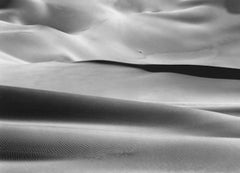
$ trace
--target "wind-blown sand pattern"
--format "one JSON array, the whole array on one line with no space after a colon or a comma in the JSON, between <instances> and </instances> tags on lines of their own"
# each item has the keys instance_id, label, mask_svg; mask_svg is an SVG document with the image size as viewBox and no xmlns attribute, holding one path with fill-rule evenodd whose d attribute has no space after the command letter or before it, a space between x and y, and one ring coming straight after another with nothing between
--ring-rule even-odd
<instances>
[{"instance_id":1,"label":"wind-blown sand pattern","mask_svg":"<svg viewBox=\"0 0 240 173\"><path fill-rule=\"evenodd\" d=\"M114 172L203 173L240 173L240 32L240 0L68 0L0 0L0 173L39 173Z\"/></svg>"}]
</instances>

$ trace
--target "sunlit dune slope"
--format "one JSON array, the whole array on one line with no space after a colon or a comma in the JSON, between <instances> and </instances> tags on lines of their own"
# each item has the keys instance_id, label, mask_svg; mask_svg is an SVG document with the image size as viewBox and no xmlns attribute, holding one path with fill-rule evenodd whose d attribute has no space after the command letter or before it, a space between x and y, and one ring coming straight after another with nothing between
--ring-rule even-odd
<instances>
[{"instance_id":1,"label":"sunlit dune slope","mask_svg":"<svg viewBox=\"0 0 240 173\"><path fill-rule=\"evenodd\" d=\"M195 106L212 106L216 105L225 106L239 106L240 98L239 91L240 83L237 77L240 71L235 69L233 74L232 69L227 69L221 70L213 68L191 66L187 67L169 66L157 66L154 68L151 66L138 66L108 62L84 62L75 64L61 63L46 63L19 65L13 65L0 68L0 72L1 76L0 81L1 85L17 86L21 87L32 88L71 93L114 98L139 101ZM236 80L227 78L227 73L231 77L235 73ZM209 78L209 76L214 76L217 78ZM198 74L203 77L193 76ZM152 72L148 70L149 68Z\"/></svg>"}]
</instances>

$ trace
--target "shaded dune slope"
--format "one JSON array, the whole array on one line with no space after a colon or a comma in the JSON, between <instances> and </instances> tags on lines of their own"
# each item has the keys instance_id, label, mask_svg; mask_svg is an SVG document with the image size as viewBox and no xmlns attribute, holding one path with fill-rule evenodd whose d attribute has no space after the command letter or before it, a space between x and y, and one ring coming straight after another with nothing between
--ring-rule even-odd
<instances>
[{"instance_id":1,"label":"shaded dune slope","mask_svg":"<svg viewBox=\"0 0 240 173\"><path fill-rule=\"evenodd\" d=\"M97 170L101 172L111 172L113 169L116 172L129 172L133 171L156 172L160 170L163 172L175 171L214 172L225 172L227 171L238 172L240 169L238 162L240 158L239 151L240 124L240 119L230 115L164 105L160 104L144 103L130 101L87 96L21 88L2 86L0 88L0 113L1 117L0 124L0 160L2 161L1 170L5 172L21 170L25 172L38 172L39 169L45 172L57 171L55 172L80 170L88 172L92 172ZM50 167L44 164L51 163Z\"/></svg>"},{"instance_id":2,"label":"shaded dune slope","mask_svg":"<svg viewBox=\"0 0 240 173\"><path fill-rule=\"evenodd\" d=\"M173 130L182 131L185 133L193 134L197 134L205 136L239 137L239 119L230 115L214 113L204 111L200 111L182 108L178 108L164 105L141 103L137 102L125 101L110 99L85 96L81 96L51 92L41 91L36 90L7 87L1 87L1 101L1 107L0 111L2 119L17 120L47 121L72 122L101 123L125 125L135 125L158 128L167 127Z\"/></svg>"},{"instance_id":3,"label":"shaded dune slope","mask_svg":"<svg viewBox=\"0 0 240 173\"><path fill-rule=\"evenodd\" d=\"M228 79L240 79L240 69L229 68L209 66L193 65L171 65L151 64L134 64L119 62L114 61L98 60L94 60L90 61L82 61L78 63L93 63L110 65L121 66L136 68L144 70L150 72L166 72L183 74L201 77L209 78Z\"/></svg>"},{"instance_id":4,"label":"shaded dune slope","mask_svg":"<svg viewBox=\"0 0 240 173\"><path fill-rule=\"evenodd\" d=\"M222 113L231 115L235 116L240 117L240 107L238 106L233 106L219 105L218 107L216 106L210 106L200 107L196 107L194 108L199 109L208 110L209 111Z\"/></svg>"}]
</instances>

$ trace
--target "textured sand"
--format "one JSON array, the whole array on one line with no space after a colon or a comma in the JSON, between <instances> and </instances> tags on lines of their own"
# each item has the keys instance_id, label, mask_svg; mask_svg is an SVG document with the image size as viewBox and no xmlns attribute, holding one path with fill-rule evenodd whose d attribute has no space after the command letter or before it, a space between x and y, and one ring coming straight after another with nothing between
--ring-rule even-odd
<instances>
[{"instance_id":1,"label":"textured sand","mask_svg":"<svg viewBox=\"0 0 240 173\"><path fill-rule=\"evenodd\" d=\"M0 173L33 173L120 172L203 173L207 172L216 173L240 173L240 58L240 33L240 0L68 0L0 0Z\"/></svg>"},{"instance_id":2,"label":"textured sand","mask_svg":"<svg viewBox=\"0 0 240 173\"><path fill-rule=\"evenodd\" d=\"M134 171L152 172L156 171L167 172L171 171L214 172L239 171L238 160L240 159L239 150L240 122L239 118L231 115L170 106L158 104L134 102L69 94L17 88L5 87L0 87L1 97L0 103L2 107L0 112L2 116L1 127L1 167L4 172L18 171L19 166L23 172L43 171L48 172L68 171L72 172L82 170L88 172L100 170L101 171L129 172ZM45 166L48 162L53 166L49 168Z\"/></svg>"}]
</instances>

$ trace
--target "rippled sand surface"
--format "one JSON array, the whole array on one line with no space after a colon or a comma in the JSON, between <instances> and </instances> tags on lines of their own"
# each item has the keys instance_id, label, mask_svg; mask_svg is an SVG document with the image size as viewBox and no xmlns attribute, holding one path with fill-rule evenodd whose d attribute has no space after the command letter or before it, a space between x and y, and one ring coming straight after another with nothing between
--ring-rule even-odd
<instances>
[{"instance_id":1,"label":"rippled sand surface","mask_svg":"<svg viewBox=\"0 0 240 173\"><path fill-rule=\"evenodd\" d=\"M119 172L203 173L240 173L240 71L240 0L68 0L0 0L0 173L35 173Z\"/></svg>"}]
</instances>

